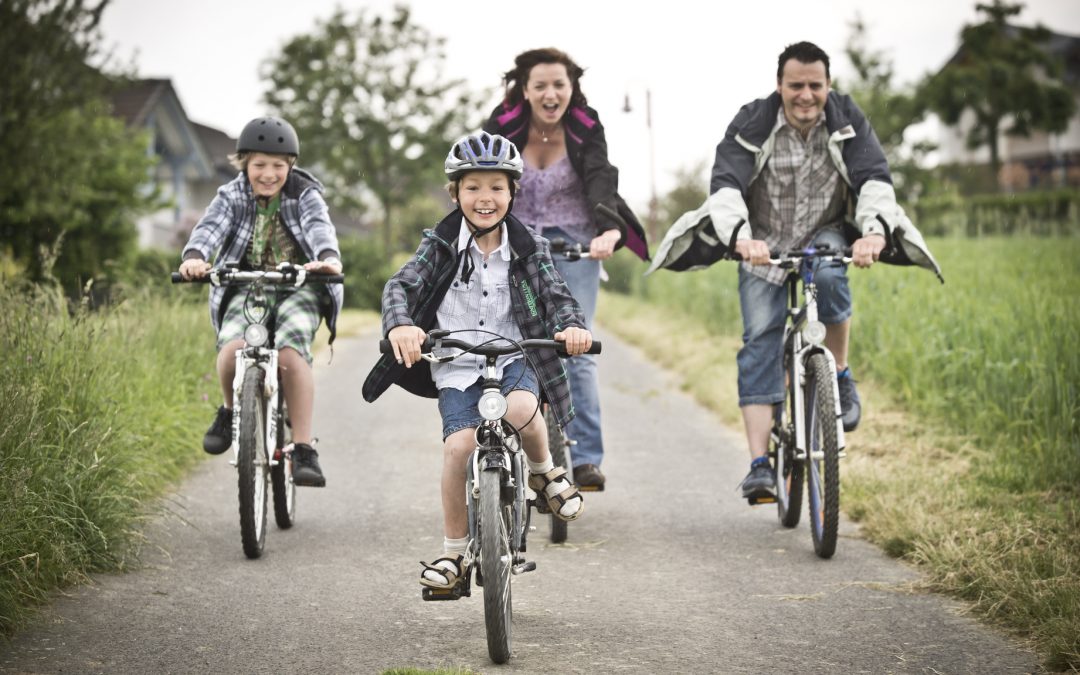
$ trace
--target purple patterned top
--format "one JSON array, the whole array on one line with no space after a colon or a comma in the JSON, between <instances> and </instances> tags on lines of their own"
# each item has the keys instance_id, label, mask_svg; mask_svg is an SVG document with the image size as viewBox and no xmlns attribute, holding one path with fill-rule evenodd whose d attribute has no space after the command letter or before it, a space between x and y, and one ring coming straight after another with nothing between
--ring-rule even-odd
<instances>
[{"instance_id":1,"label":"purple patterned top","mask_svg":"<svg viewBox=\"0 0 1080 675\"><path fill-rule=\"evenodd\" d=\"M595 229L591 221L583 183L574 170L568 156L564 155L561 159L542 170L526 165L514 206L514 215L525 224L542 236L545 228L558 227L580 243L587 244L593 239Z\"/></svg>"}]
</instances>

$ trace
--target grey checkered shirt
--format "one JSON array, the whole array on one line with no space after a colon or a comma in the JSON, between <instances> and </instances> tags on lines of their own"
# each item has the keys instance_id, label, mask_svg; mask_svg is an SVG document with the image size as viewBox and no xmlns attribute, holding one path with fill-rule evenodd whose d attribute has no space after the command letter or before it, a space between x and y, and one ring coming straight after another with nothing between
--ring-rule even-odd
<instances>
[{"instance_id":1,"label":"grey checkered shirt","mask_svg":"<svg viewBox=\"0 0 1080 675\"><path fill-rule=\"evenodd\" d=\"M777 115L774 152L750 190L748 206L754 239L764 240L770 249L788 249L805 245L822 229L841 226L845 205L846 187L830 157L828 149L829 137L823 113L805 140L798 131L788 123L782 106ZM749 272L776 285L782 285L786 271L771 265L754 266L742 263Z\"/></svg>"}]
</instances>

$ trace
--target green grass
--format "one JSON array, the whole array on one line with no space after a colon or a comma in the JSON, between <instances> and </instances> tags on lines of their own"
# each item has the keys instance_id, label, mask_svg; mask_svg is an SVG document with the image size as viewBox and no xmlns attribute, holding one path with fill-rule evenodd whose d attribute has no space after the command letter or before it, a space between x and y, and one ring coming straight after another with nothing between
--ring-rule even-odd
<instances>
[{"instance_id":1,"label":"green grass","mask_svg":"<svg viewBox=\"0 0 1080 675\"><path fill-rule=\"evenodd\" d=\"M861 521L863 533L890 553L920 564L926 572L926 586L971 600L978 613L1034 641L1050 668L1080 668L1080 313L1080 239L1019 237L1000 239L947 239L930 241L948 279L944 287L922 269L881 267L850 272L855 302L851 356L867 410L862 427L849 437L850 458L845 461L844 506L849 515ZM601 303L601 321L654 354L689 353L689 346L671 349L672 340L712 343L693 364L667 363L684 375L685 387L734 425L739 423L733 363L741 332L734 264L721 264L700 273L659 273L631 284L650 304L644 309L636 299L607 295ZM647 322L661 323L661 331L642 329Z\"/></svg>"},{"instance_id":2,"label":"green grass","mask_svg":"<svg viewBox=\"0 0 1080 675\"><path fill-rule=\"evenodd\" d=\"M155 497L202 457L198 437L220 395L212 372L213 340L207 329L206 306L141 297L106 311L69 313L63 299L46 291L19 293L0 286L0 420L0 476L4 476L0 494L0 548L0 633L10 633L25 622L34 605L46 599L53 589L81 581L90 572L123 569L138 548L138 525Z\"/></svg>"}]
</instances>

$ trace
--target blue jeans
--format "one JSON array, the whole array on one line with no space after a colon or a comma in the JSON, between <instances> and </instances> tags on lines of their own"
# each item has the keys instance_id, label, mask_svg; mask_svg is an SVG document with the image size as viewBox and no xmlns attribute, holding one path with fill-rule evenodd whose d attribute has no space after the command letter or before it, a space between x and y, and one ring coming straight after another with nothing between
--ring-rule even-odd
<instances>
[{"instance_id":1,"label":"blue jeans","mask_svg":"<svg viewBox=\"0 0 1080 675\"><path fill-rule=\"evenodd\" d=\"M598 375L595 357L591 355L580 355L568 359L564 362L568 372L575 418L567 425L566 434L577 443L571 451L574 466L586 464L601 465L604 453L601 424ZM570 261L556 255L554 264L571 292L582 308L588 328L592 331L599 288L600 261L589 259ZM576 240L558 228L544 229L544 236L549 239L561 237L569 241ZM581 243L586 246L590 243L586 241Z\"/></svg>"},{"instance_id":2,"label":"blue jeans","mask_svg":"<svg viewBox=\"0 0 1080 675\"><path fill-rule=\"evenodd\" d=\"M438 404L443 423L443 441L452 434L462 429L479 427L484 421L477 406L483 391L483 378L479 379L463 391L448 386L438 391ZM523 390L532 393L538 401L540 397L538 380L533 368L528 366L525 358L518 358L505 366L503 371L500 390L505 397L512 391Z\"/></svg>"},{"instance_id":3,"label":"blue jeans","mask_svg":"<svg viewBox=\"0 0 1080 675\"><path fill-rule=\"evenodd\" d=\"M747 272L740 265L739 274L739 290L744 329L743 338L744 345L737 354L739 402L740 407L757 404L771 405L784 401L785 392L781 349L785 324L787 303L786 286L772 284ZM819 320L828 325L839 324L850 318L852 311L851 295L846 274L846 265L838 262L818 263L814 276L818 291L817 299ZM847 246L843 236L835 230L824 230L813 239L816 244L827 244L839 248Z\"/></svg>"}]
</instances>

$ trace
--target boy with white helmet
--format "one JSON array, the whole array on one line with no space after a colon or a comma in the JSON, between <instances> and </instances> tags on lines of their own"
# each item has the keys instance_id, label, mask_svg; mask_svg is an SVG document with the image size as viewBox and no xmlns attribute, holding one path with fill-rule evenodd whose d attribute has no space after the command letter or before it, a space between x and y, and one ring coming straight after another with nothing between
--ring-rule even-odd
<instances>
[{"instance_id":1,"label":"boy with white helmet","mask_svg":"<svg viewBox=\"0 0 1080 675\"><path fill-rule=\"evenodd\" d=\"M593 344L580 308L554 267L547 241L535 235L510 213L523 165L516 147L504 137L481 132L464 137L454 144L444 164L450 196L458 207L425 235L416 253L385 285L382 301L383 333L393 346L394 356L383 355L369 375L362 391L366 400L373 401L394 382L418 395L438 398L443 422L444 462L441 483L445 536L442 556L425 565L420 584L433 588L452 588L465 574L463 555L469 539L465 499L466 463L474 448L474 432L482 420L478 408L483 357L467 355L447 363L431 365L419 357L426 332L434 328L464 332L460 338L478 343L492 339L492 333L516 340L541 338L565 341L569 355L583 354ZM562 467L554 468L547 446L546 424L537 411L542 392L563 425L573 417L566 372L555 352L546 349L527 360L519 354L500 357L496 366L508 404L506 419L520 431L530 471L529 486L545 498L552 512L566 521L581 515L584 502Z\"/></svg>"}]
</instances>

